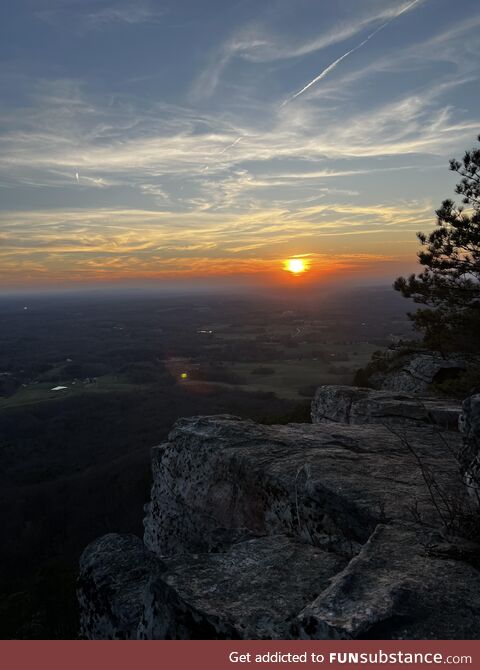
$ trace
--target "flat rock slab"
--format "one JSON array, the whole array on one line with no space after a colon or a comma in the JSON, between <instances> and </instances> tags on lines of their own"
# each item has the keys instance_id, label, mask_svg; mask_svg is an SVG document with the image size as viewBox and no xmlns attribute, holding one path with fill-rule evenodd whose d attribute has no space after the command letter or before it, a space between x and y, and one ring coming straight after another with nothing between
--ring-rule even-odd
<instances>
[{"instance_id":1,"label":"flat rock slab","mask_svg":"<svg viewBox=\"0 0 480 670\"><path fill-rule=\"evenodd\" d=\"M447 557L435 557L435 543L420 527L406 524L379 525L362 550L319 596L316 601L305 608L292 628L292 636L307 639L343 639L362 638L385 639L477 639L480 634L480 572L470 564Z\"/></svg>"},{"instance_id":2,"label":"flat rock slab","mask_svg":"<svg viewBox=\"0 0 480 670\"><path fill-rule=\"evenodd\" d=\"M420 425L431 424L443 430L458 430L458 425L461 408L459 403L439 399L425 398L404 393L349 386L337 386L325 385L318 388L312 403L311 413L312 423L378 424L383 424L391 426Z\"/></svg>"},{"instance_id":3,"label":"flat rock slab","mask_svg":"<svg viewBox=\"0 0 480 670\"><path fill-rule=\"evenodd\" d=\"M430 471L445 492L459 492L458 465L453 454L461 447L459 433L437 432L434 428L414 426L394 429L379 425L295 424L284 426L265 426L227 416L183 418L176 423L166 444L153 451L154 484L145 522L144 542L149 549L162 556L185 552L206 551L206 539L215 528L247 528L259 534L287 533L298 536L312 544L351 556L357 553L378 524L396 520L411 521L413 507L425 523L439 524L439 518L428 492L419 463Z\"/></svg>"},{"instance_id":4,"label":"flat rock slab","mask_svg":"<svg viewBox=\"0 0 480 670\"><path fill-rule=\"evenodd\" d=\"M184 555L166 560L167 569L151 581L146 598L146 605L138 637L149 639L277 639L287 637L292 623L302 609L327 587L331 578L346 566L345 559L285 536L269 536L235 544L224 553Z\"/></svg>"}]
</instances>

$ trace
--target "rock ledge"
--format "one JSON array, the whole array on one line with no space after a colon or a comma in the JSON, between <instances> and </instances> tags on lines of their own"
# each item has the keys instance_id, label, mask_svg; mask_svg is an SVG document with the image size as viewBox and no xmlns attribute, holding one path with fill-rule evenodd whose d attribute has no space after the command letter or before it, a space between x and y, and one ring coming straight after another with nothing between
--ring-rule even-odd
<instances>
[{"instance_id":1,"label":"rock ledge","mask_svg":"<svg viewBox=\"0 0 480 670\"><path fill-rule=\"evenodd\" d=\"M153 487L146 511L144 541L132 536L108 535L93 542L82 555L78 588L82 630L85 638L175 639L376 638L477 638L480 634L480 573L473 563L459 560L460 552L431 552L432 546L444 546L438 507L425 486L424 472L433 473L442 494L453 499L463 492L456 456L463 443L457 430L458 407L401 395L349 387L320 387L312 405L313 424L265 426L230 416L196 417L177 420L166 443L152 450Z\"/></svg>"}]
</instances>

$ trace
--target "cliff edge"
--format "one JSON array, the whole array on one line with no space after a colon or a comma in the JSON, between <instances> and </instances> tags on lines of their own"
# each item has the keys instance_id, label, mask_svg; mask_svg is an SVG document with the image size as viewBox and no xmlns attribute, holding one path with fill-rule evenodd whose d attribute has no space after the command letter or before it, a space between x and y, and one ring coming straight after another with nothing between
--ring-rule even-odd
<instances>
[{"instance_id":1,"label":"cliff edge","mask_svg":"<svg viewBox=\"0 0 480 670\"><path fill-rule=\"evenodd\" d=\"M78 589L82 636L91 639L284 639L412 638L460 639L480 637L480 581L478 545L457 535L460 515L474 506L473 486L464 486L468 465L459 469L458 453L478 468L478 401L469 401L461 423L470 432L464 437L456 430L461 409L453 404L370 389L328 386L319 388L312 404L312 424L265 426L231 416L188 417L175 423L166 443L152 449L153 484L144 522L144 537L110 534L90 543L81 556Z\"/></svg>"}]
</instances>

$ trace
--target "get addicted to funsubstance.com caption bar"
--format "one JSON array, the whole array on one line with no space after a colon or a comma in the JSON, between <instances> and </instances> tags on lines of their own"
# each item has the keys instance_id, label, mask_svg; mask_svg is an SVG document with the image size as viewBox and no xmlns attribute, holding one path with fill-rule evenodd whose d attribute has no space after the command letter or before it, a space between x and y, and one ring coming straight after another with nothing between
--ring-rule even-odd
<instances>
[{"instance_id":1,"label":"get addicted to funsubstance.com caption bar","mask_svg":"<svg viewBox=\"0 0 480 670\"><path fill-rule=\"evenodd\" d=\"M443 666L480 670L480 641L368 641L108 641L0 641L0 670L81 670L93 670L111 668L118 670L156 669L163 670L250 670L265 668L300 668L304 670L314 670L322 668L351 670L361 668L406 668L419 669Z\"/></svg>"}]
</instances>

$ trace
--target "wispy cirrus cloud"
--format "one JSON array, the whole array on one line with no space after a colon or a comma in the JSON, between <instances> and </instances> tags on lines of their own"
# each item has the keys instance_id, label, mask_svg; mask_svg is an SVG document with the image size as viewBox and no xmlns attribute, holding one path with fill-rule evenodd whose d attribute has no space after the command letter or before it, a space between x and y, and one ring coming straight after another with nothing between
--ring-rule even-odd
<instances>
[{"instance_id":1,"label":"wispy cirrus cloud","mask_svg":"<svg viewBox=\"0 0 480 670\"><path fill-rule=\"evenodd\" d=\"M387 4L377 8L369 14L364 12L338 24L334 24L319 35L305 41L293 41L287 36L273 34L267 27L260 24L249 25L239 30L211 54L209 65L203 70L194 83L192 90L193 98L204 98L212 95L219 83L223 73L233 59L238 58L255 63L269 63L302 58L354 37L376 26L372 33L360 44L352 49L338 61L343 60L346 56L362 46L394 19L411 9L413 5L426 0L414 0L414 2Z\"/></svg>"},{"instance_id":2,"label":"wispy cirrus cloud","mask_svg":"<svg viewBox=\"0 0 480 670\"><path fill-rule=\"evenodd\" d=\"M414 0L406 5L393 16L379 26L369 34L368 34L366 38L339 57L322 70L320 74L315 77L293 95L285 100L282 104L285 104L295 99L304 93L323 79L339 65L344 60L352 54L360 49L368 43L376 35L383 30L393 21L398 18L404 13L408 11L418 4L419 0Z\"/></svg>"},{"instance_id":3,"label":"wispy cirrus cloud","mask_svg":"<svg viewBox=\"0 0 480 670\"><path fill-rule=\"evenodd\" d=\"M339 269L348 264L354 266L392 260L393 256L383 253L366 252L352 244L349 254L324 252L325 243L318 244L318 239L327 240L336 235L358 237L378 232L379 226L386 224L394 226L396 234L401 235L426 212L428 205L420 203L409 206L346 207L340 204L308 208L301 217L284 210L258 212L254 215L227 216L219 214L213 217L200 212L177 215L146 210L74 210L7 212L1 214L2 242L0 249L0 279L10 285L22 279L42 281L43 277L51 279L53 263L55 279L60 281L128 278L194 275L276 272L286 251L291 248L291 236L308 244L310 258L314 260L318 271L327 265L332 269Z\"/></svg>"},{"instance_id":4,"label":"wispy cirrus cloud","mask_svg":"<svg viewBox=\"0 0 480 670\"><path fill-rule=\"evenodd\" d=\"M406 36L400 31L388 49L379 49L380 40L370 39L369 50L358 47L369 35L376 34L402 10L405 14L421 3L368 0L360 4L344 0L339 5L355 10L342 22L331 11L316 37L304 38L311 26L282 33L264 18L226 40L219 30L220 45L213 53L218 65L198 73L198 50L177 69L165 58L161 84L140 66L138 80L131 84L136 69L110 83L93 53L94 75L73 77L22 73L16 82L14 70L0 81L4 89L16 85L20 96L6 96L0 110L3 132L0 145L0 262L2 282L53 276L85 278L189 273L230 272L234 267L246 273L270 271L283 256L309 253L320 266L326 256L343 265L342 254L390 263L384 251L394 244L398 257L415 259L415 232L434 223L434 206L454 189L447 160L469 146L478 131L478 44L476 37L480 14L423 28ZM295 98L295 104L278 106L303 76L306 61L312 68L317 51L328 64L336 44L346 54L350 39L358 48L358 58L344 58L345 66ZM109 16L107 8L121 9L124 4L74 4L78 11L108 25L139 25L146 14ZM189 97L192 78L204 89L205 96ZM103 39L99 31L88 32L88 42ZM123 31L144 40L141 30ZM145 52L160 55L156 45Z\"/></svg>"},{"instance_id":5,"label":"wispy cirrus cloud","mask_svg":"<svg viewBox=\"0 0 480 670\"><path fill-rule=\"evenodd\" d=\"M149 22L155 22L161 19L165 12L147 5L143 5L139 3L129 3L122 6L115 5L97 10L97 11L85 14L85 21L92 26L100 27L117 22L133 25Z\"/></svg>"},{"instance_id":6,"label":"wispy cirrus cloud","mask_svg":"<svg viewBox=\"0 0 480 670\"><path fill-rule=\"evenodd\" d=\"M0 139L0 167L11 181L17 173L20 179L38 179L40 183L57 185L71 182L78 171L80 183L101 187L119 185L150 185L142 191L157 187L166 193L175 179L191 179L207 191L210 184L224 180L257 188L270 185L265 181L271 169L265 167L274 160L307 160L312 166L296 176L291 170L286 170L284 180L309 179L328 179L369 172L380 168L331 169L327 161L344 158L377 158L390 155L398 156L424 152L430 155L442 153L472 135L477 123L475 119L458 120L451 105L442 101L442 97L461 83L452 76L452 80L377 106L374 110L345 112L342 120L334 123L324 111L320 116L309 107L285 109L279 114L272 108L271 129L261 131L250 123L233 118L223 121L208 113L196 118L189 111L178 107L160 106L133 110L130 102L125 112L122 106L96 107L92 101L78 97L69 105L62 102L62 112L55 113L62 96L57 90L51 99L42 94L37 106L11 124L11 130ZM273 175L278 182L281 175Z\"/></svg>"},{"instance_id":7,"label":"wispy cirrus cloud","mask_svg":"<svg viewBox=\"0 0 480 670\"><path fill-rule=\"evenodd\" d=\"M84 3L79 3L71 5L62 3L52 7L37 10L34 15L40 20L56 26L66 22L74 22L78 29L105 29L116 24L123 24L133 26L148 23L155 23L161 20L165 15L165 11L149 3L133 2L113 2L109 4L102 3L96 8L92 8L90 4Z\"/></svg>"}]
</instances>

